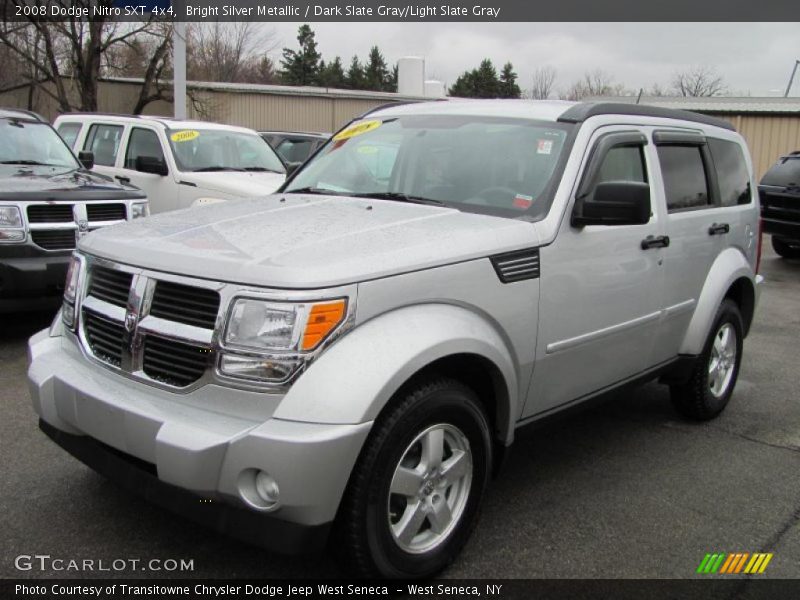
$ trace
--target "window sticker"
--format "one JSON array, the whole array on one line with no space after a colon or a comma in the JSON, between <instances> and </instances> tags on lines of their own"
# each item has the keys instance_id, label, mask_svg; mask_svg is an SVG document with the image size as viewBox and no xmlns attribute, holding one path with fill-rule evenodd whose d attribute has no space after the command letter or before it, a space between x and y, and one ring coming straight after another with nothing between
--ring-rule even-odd
<instances>
[{"instance_id":1,"label":"window sticker","mask_svg":"<svg viewBox=\"0 0 800 600\"><path fill-rule=\"evenodd\" d=\"M184 130L173 133L169 138L174 142L179 143L193 140L200 136L200 132L195 130Z\"/></svg>"},{"instance_id":2,"label":"window sticker","mask_svg":"<svg viewBox=\"0 0 800 600\"><path fill-rule=\"evenodd\" d=\"M537 154L544 154L548 155L552 153L553 144L553 140L547 140L541 139L537 141Z\"/></svg>"},{"instance_id":3,"label":"window sticker","mask_svg":"<svg viewBox=\"0 0 800 600\"><path fill-rule=\"evenodd\" d=\"M374 130L382 125L382 121L378 120L372 120L370 121L364 121L351 125L340 132L333 137L333 141L337 142L345 140L365 133Z\"/></svg>"},{"instance_id":4,"label":"window sticker","mask_svg":"<svg viewBox=\"0 0 800 600\"><path fill-rule=\"evenodd\" d=\"M517 193L513 200L513 204L515 208L523 209L527 209L532 205L533 201L533 197L528 195Z\"/></svg>"}]
</instances>

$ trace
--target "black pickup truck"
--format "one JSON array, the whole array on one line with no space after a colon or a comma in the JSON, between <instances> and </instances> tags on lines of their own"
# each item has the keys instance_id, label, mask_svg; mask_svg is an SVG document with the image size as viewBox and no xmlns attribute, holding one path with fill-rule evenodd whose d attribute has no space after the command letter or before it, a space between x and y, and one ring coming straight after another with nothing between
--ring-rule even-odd
<instances>
[{"instance_id":1,"label":"black pickup truck","mask_svg":"<svg viewBox=\"0 0 800 600\"><path fill-rule=\"evenodd\" d=\"M137 188L119 184L109 178L89 171L93 162L92 153L81 153L80 161L48 122L35 113L21 110L0 108L0 313L52 308L60 304L69 259L78 239L90 231L149 214L146 195Z\"/></svg>"},{"instance_id":2,"label":"black pickup truck","mask_svg":"<svg viewBox=\"0 0 800 600\"><path fill-rule=\"evenodd\" d=\"M759 185L759 191L763 224L763 232L771 234L773 247L778 254L785 258L800 258L800 150L781 157L778 161L764 176Z\"/></svg>"}]
</instances>

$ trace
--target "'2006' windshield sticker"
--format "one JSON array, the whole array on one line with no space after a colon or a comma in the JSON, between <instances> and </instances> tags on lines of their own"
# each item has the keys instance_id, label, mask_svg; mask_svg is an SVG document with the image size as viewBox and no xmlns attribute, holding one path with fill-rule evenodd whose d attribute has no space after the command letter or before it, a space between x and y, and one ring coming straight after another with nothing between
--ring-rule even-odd
<instances>
[{"instance_id":1,"label":"'2006' windshield sticker","mask_svg":"<svg viewBox=\"0 0 800 600\"><path fill-rule=\"evenodd\" d=\"M364 134L377 128L382 125L382 121L378 120L372 120L356 123L349 126L335 135L332 140L336 142L346 140L356 136Z\"/></svg>"},{"instance_id":2,"label":"'2006' windshield sticker","mask_svg":"<svg viewBox=\"0 0 800 600\"><path fill-rule=\"evenodd\" d=\"M537 141L537 153L540 154L547 154L547 155L551 154L553 146L553 140L545 140L541 139Z\"/></svg>"},{"instance_id":3,"label":"'2006' windshield sticker","mask_svg":"<svg viewBox=\"0 0 800 600\"><path fill-rule=\"evenodd\" d=\"M173 133L169 138L174 142L179 143L193 140L200 136L200 132L195 130L184 130Z\"/></svg>"}]
</instances>

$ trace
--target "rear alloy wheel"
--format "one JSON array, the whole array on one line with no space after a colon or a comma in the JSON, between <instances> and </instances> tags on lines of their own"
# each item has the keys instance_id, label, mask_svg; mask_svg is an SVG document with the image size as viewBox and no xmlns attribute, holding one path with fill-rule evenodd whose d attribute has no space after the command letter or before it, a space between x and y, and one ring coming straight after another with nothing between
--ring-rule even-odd
<instances>
[{"instance_id":1,"label":"rear alloy wheel","mask_svg":"<svg viewBox=\"0 0 800 600\"><path fill-rule=\"evenodd\" d=\"M442 378L424 382L410 389L388 406L376 422L354 469L337 518L334 540L338 543L335 552L345 568L366 577L421 578L432 576L449 564L465 545L476 523L482 499L490 473L492 447L488 420L482 406L473 391L456 380Z\"/></svg>"},{"instance_id":2,"label":"rear alloy wheel","mask_svg":"<svg viewBox=\"0 0 800 600\"><path fill-rule=\"evenodd\" d=\"M773 248L777 254L784 258L791 259L800 258L800 246L796 245L791 245L785 241L773 236L771 239Z\"/></svg>"},{"instance_id":3,"label":"rear alloy wheel","mask_svg":"<svg viewBox=\"0 0 800 600\"><path fill-rule=\"evenodd\" d=\"M720 306L713 326L703 352L698 358L690 377L686 383L671 386L671 399L678 412L687 417L696 420L708 420L718 415L726 406L732 394L738 377L743 347L743 324L741 314L737 305L727 298Z\"/></svg>"}]
</instances>

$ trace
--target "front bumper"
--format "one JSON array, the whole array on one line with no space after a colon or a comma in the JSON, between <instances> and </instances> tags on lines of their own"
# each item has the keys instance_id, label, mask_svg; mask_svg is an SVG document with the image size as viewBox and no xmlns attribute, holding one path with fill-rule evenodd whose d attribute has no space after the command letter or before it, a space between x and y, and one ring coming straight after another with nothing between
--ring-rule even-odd
<instances>
[{"instance_id":1,"label":"front bumper","mask_svg":"<svg viewBox=\"0 0 800 600\"><path fill-rule=\"evenodd\" d=\"M795 242L800 242L800 221L792 221L777 219L769 217L764 217L762 221L762 229L763 233L770 234L778 238L788 240Z\"/></svg>"},{"instance_id":2,"label":"front bumper","mask_svg":"<svg viewBox=\"0 0 800 600\"><path fill-rule=\"evenodd\" d=\"M67 270L70 258L70 251L62 254L49 253L45 255L26 246L14 247L0 247L3 254L0 258L0 311L4 312L42 309L58 307L61 302Z\"/></svg>"},{"instance_id":3,"label":"front bumper","mask_svg":"<svg viewBox=\"0 0 800 600\"><path fill-rule=\"evenodd\" d=\"M69 338L41 331L29 340L30 366L28 373L34 409L40 417L43 431L66 450L107 477L157 503L235 537L275 551L293 553L321 548L334 517L351 471L372 424L332 425L279 420L270 417L281 397L208 385L186 394L177 394L127 379L88 361ZM279 507L269 512L256 509L242 499L241 488L249 480L243 474L254 469L265 471L275 479L280 489Z\"/></svg>"}]
</instances>

